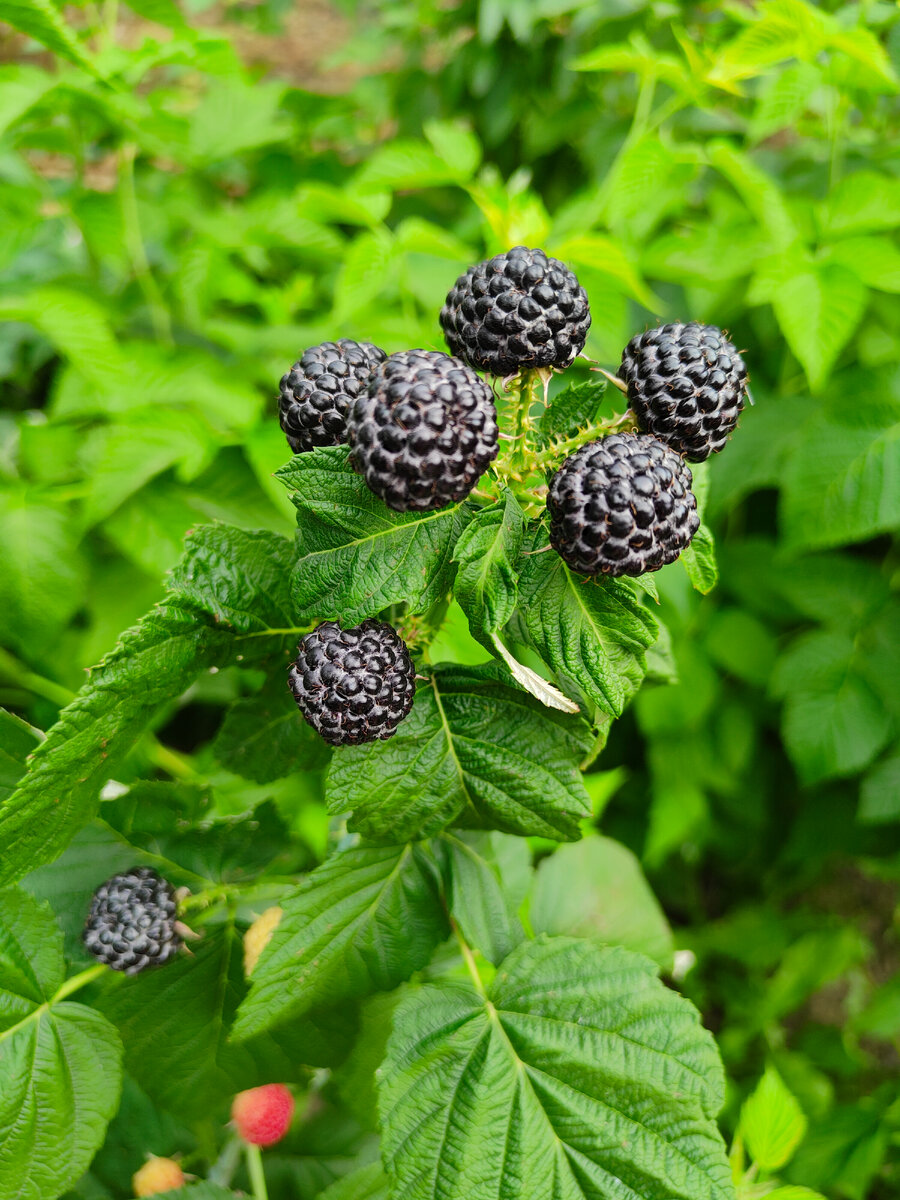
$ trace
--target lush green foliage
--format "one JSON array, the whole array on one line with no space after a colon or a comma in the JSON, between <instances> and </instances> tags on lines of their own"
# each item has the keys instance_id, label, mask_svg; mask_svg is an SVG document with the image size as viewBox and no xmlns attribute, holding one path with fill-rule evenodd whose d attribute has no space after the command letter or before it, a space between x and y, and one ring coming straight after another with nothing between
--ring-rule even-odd
<instances>
[{"instance_id":1,"label":"lush green foliage","mask_svg":"<svg viewBox=\"0 0 900 1200\"><path fill-rule=\"evenodd\" d=\"M225 1125L232 1093L277 1078L306 1098L289 1139L265 1155L271 1198L503 1197L608 1195L614 1177L641 1195L794 1199L891 1197L900 1185L900 998L896 909L900 854L900 650L896 531L900 526L900 161L896 148L900 22L891 4L601 5L575 0L410 0L218 9L159 0L60 9L49 0L0 0L0 119L0 646L0 965L0 1194L119 1200L146 1153L183 1154L193 1200L220 1200L249 1185ZM513 488L420 518L388 512L334 449L288 459L271 400L279 376L307 344L346 334L392 349L441 346L436 311L466 264L519 242L543 246L575 267L593 302L588 354L613 370L630 334L659 318L691 317L724 326L747 355L755 403L724 453L696 475L706 525L686 555L646 585L579 583L551 551L527 495ZM329 755L297 715L282 679L299 630L328 615L349 623L385 610L418 648L423 680L413 712L392 741ZM92 972L77 939L92 890L109 874L145 862L190 891L185 919L203 938L168 968L126 981ZM584 363L556 382L535 434L539 454L615 408ZM240 936L272 904L285 911L248 982ZM657 981L653 961L697 1007L716 1037L728 1078L691 1005Z\"/></svg>"}]
</instances>

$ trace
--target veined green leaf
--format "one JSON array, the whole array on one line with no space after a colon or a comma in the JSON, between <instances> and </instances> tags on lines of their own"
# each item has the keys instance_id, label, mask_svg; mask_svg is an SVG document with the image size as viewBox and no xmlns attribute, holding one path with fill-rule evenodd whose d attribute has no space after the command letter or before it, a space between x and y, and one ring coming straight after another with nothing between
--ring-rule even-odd
<instances>
[{"instance_id":1,"label":"veined green leaf","mask_svg":"<svg viewBox=\"0 0 900 1200\"><path fill-rule=\"evenodd\" d=\"M578 822L590 813L589 803L577 766L590 744L590 732L583 720L548 709L508 683L499 665L437 667L428 683L419 688L413 710L390 740L343 749L333 757L328 777L327 798L331 812L354 811L350 827L379 840L430 836L468 810L471 817L508 832L571 839L578 837Z\"/></svg>"},{"instance_id":2,"label":"veined green leaf","mask_svg":"<svg viewBox=\"0 0 900 1200\"><path fill-rule=\"evenodd\" d=\"M757 1087L741 1108L740 1128L752 1158L762 1170L769 1172L777 1171L788 1163L806 1132L807 1120L798 1102L773 1066L769 1065Z\"/></svg>"},{"instance_id":3,"label":"veined green leaf","mask_svg":"<svg viewBox=\"0 0 900 1200\"><path fill-rule=\"evenodd\" d=\"M714 1044L692 1006L660 983L652 964L641 956L588 941L543 936L518 948L505 960L486 996L458 982L412 990L398 1006L383 1072L380 1096L384 1157L396 1200L525 1200L539 1195L567 1200L618 1200L625 1195L671 1200L733 1200L734 1191L722 1140L713 1119L723 1099L723 1073Z\"/></svg>"},{"instance_id":4,"label":"veined green leaf","mask_svg":"<svg viewBox=\"0 0 900 1200\"><path fill-rule=\"evenodd\" d=\"M68 25L52 0L0 0L0 22L4 22L98 78L100 74L88 51L74 31Z\"/></svg>"},{"instance_id":5,"label":"veined green leaf","mask_svg":"<svg viewBox=\"0 0 900 1200\"><path fill-rule=\"evenodd\" d=\"M232 772L259 783L265 783L284 778L294 772L319 769L328 763L329 747L302 717L288 689L286 678L279 672L259 694L235 701L227 712L213 744L213 750L219 762Z\"/></svg>"},{"instance_id":6,"label":"veined green leaf","mask_svg":"<svg viewBox=\"0 0 900 1200\"><path fill-rule=\"evenodd\" d=\"M543 552L548 543L546 531L539 530L520 563L519 606L510 628L514 635L528 642L555 674L560 684L586 696L605 712L618 717L640 685L645 671L644 653L655 641L658 629L653 615L641 604L630 585L621 581L597 580L576 576L554 551Z\"/></svg>"},{"instance_id":7,"label":"veined green leaf","mask_svg":"<svg viewBox=\"0 0 900 1200\"><path fill-rule=\"evenodd\" d=\"M300 621L335 617L347 626L375 614L392 603L404 600L414 613L423 611L447 593L454 575L453 546L472 512L459 504L421 515L394 512L373 494L348 463L346 447L334 447L298 455L278 472L298 510L298 558L293 572L292 595Z\"/></svg>"},{"instance_id":8,"label":"veined green leaf","mask_svg":"<svg viewBox=\"0 0 900 1200\"><path fill-rule=\"evenodd\" d=\"M472 635L490 647L489 635L501 629L509 620L516 605L518 573L516 568L525 532L525 517L514 495L507 489L498 503L479 510L459 537L453 553L454 561L460 564L454 591L456 598L468 617Z\"/></svg>"},{"instance_id":9,"label":"veined green leaf","mask_svg":"<svg viewBox=\"0 0 900 1200\"><path fill-rule=\"evenodd\" d=\"M251 533L223 526L202 528L188 539L185 557L172 575L170 596L141 621L102 662L39 747L19 788L0 806L0 882L10 882L60 854L76 831L96 814L101 788L162 704L181 694L202 669L242 660L250 663L284 651L289 616L287 600L288 570L293 557L290 541L270 533Z\"/></svg>"},{"instance_id":10,"label":"veined green leaf","mask_svg":"<svg viewBox=\"0 0 900 1200\"><path fill-rule=\"evenodd\" d=\"M64 979L62 936L48 907L18 889L0 889L0 1193L5 1197L39 1197L43 1200L56 1200L89 1165L118 1106L122 1074L122 1048L115 1030L102 1015L80 1004L53 1000Z\"/></svg>"},{"instance_id":11,"label":"veined green leaf","mask_svg":"<svg viewBox=\"0 0 900 1200\"><path fill-rule=\"evenodd\" d=\"M688 546L681 552L680 559L694 588L704 594L710 592L716 585L718 578L718 570L716 562L714 538L708 526L702 523Z\"/></svg>"},{"instance_id":12,"label":"veined green leaf","mask_svg":"<svg viewBox=\"0 0 900 1200\"><path fill-rule=\"evenodd\" d=\"M569 386L556 396L541 415L537 424L537 433L541 447L548 447L554 442L574 436L594 421L606 394L608 384L605 380L594 378L586 382Z\"/></svg>"},{"instance_id":13,"label":"veined green leaf","mask_svg":"<svg viewBox=\"0 0 900 1200\"><path fill-rule=\"evenodd\" d=\"M242 1003L232 1032L240 1041L302 1015L317 1006L393 988L427 963L434 949L449 933L432 870L419 847L362 847L338 852L309 875L293 895L282 902L283 916L253 972L250 994Z\"/></svg>"},{"instance_id":14,"label":"veined green leaf","mask_svg":"<svg viewBox=\"0 0 900 1200\"><path fill-rule=\"evenodd\" d=\"M466 940L495 965L499 965L525 936L517 912L531 882L531 854L525 839L490 831L471 831L453 830L444 832L437 844L444 856L449 908Z\"/></svg>"},{"instance_id":15,"label":"veined green leaf","mask_svg":"<svg viewBox=\"0 0 900 1200\"><path fill-rule=\"evenodd\" d=\"M392 1200L389 1181L380 1163L373 1163L354 1172L337 1181L320 1194L319 1200Z\"/></svg>"}]
</instances>

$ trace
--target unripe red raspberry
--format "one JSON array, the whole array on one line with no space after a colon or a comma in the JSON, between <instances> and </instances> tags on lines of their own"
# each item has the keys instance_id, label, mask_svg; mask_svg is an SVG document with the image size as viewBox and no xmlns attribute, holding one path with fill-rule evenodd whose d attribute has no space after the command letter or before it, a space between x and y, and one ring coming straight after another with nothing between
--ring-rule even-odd
<instances>
[{"instance_id":1,"label":"unripe red raspberry","mask_svg":"<svg viewBox=\"0 0 900 1200\"><path fill-rule=\"evenodd\" d=\"M179 1164L172 1159L153 1156L133 1175L132 1182L135 1196L141 1198L168 1192L181 1188L185 1182L185 1176Z\"/></svg>"},{"instance_id":2,"label":"unripe red raspberry","mask_svg":"<svg viewBox=\"0 0 900 1200\"><path fill-rule=\"evenodd\" d=\"M287 1133L293 1115L294 1099L289 1090L282 1084L270 1084L241 1092L235 1096L231 1110L232 1119L239 1136L252 1145L269 1146L279 1141Z\"/></svg>"}]
</instances>

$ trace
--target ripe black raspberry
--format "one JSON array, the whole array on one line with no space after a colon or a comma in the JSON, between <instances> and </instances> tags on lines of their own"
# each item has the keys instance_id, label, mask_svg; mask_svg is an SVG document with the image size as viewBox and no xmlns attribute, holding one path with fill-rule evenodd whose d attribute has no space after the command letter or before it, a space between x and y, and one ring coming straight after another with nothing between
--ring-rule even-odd
<instances>
[{"instance_id":1,"label":"ripe black raspberry","mask_svg":"<svg viewBox=\"0 0 900 1200\"><path fill-rule=\"evenodd\" d=\"M289 686L304 717L326 742L336 746L357 744L390 738L412 707L415 688L415 669L404 641L389 624L368 618L355 628L343 629L334 621L323 622L299 642L297 659L289 669Z\"/></svg>"},{"instance_id":2,"label":"ripe black raspberry","mask_svg":"<svg viewBox=\"0 0 900 1200\"><path fill-rule=\"evenodd\" d=\"M496 411L491 390L477 375L457 359L440 352L413 350L393 354L373 370L366 393L359 397L348 412L347 427L353 466L365 479L370 489L396 511L435 509L467 497L499 450Z\"/></svg>"},{"instance_id":3,"label":"ripe black raspberry","mask_svg":"<svg viewBox=\"0 0 900 1200\"><path fill-rule=\"evenodd\" d=\"M628 397L640 429L656 436L691 461L700 462L722 449L736 425L745 400L747 368L735 347L717 327L693 323L673 323L649 330L632 338L624 351L618 375L628 386Z\"/></svg>"},{"instance_id":4,"label":"ripe black raspberry","mask_svg":"<svg viewBox=\"0 0 900 1200\"><path fill-rule=\"evenodd\" d=\"M113 876L98 888L94 894L82 937L86 949L96 958L113 969L131 975L166 962L176 954L182 941L176 929L177 914L174 888L149 867L136 867L124 873Z\"/></svg>"},{"instance_id":5,"label":"ripe black raspberry","mask_svg":"<svg viewBox=\"0 0 900 1200\"><path fill-rule=\"evenodd\" d=\"M451 289L440 314L440 322L451 351L474 368L499 376L508 376L525 369L568 366L584 346L591 321L587 295L572 271L557 259L548 257L543 250L519 246L468 268Z\"/></svg>"},{"instance_id":6,"label":"ripe black raspberry","mask_svg":"<svg viewBox=\"0 0 900 1200\"><path fill-rule=\"evenodd\" d=\"M676 453L651 435L620 433L584 445L564 462L550 484L547 507L551 517L550 542L565 561L576 572L589 575L634 576L656 570L676 559L695 534L699 525L690 469Z\"/></svg>"},{"instance_id":7,"label":"ripe black raspberry","mask_svg":"<svg viewBox=\"0 0 900 1200\"><path fill-rule=\"evenodd\" d=\"M346 409L365 388L373 368L385 359L386 353L368 341L360 343L346 338L333 342L325 342L306 350L299 361L283 377L280 385L279 412L280 424L294 453L306 452L320 446L330 446L346 442Z\"/></svg>"}]
</instances>

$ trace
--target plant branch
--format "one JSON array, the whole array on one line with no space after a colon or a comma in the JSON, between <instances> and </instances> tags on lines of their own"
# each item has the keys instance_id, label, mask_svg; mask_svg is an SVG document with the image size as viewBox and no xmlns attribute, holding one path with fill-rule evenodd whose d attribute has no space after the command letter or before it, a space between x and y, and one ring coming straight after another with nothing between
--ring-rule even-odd
<instances>
[{"instance_id":1,"label":"plant branch","mask_svg":"<svg viewBox=\"0 0 900 1200\"><path fill-rule=\"evenodd\" d=\"M258 1146L247 1143L245 1147L246 1163L254 1200L268 1200L268 1195L260 1150Z\"/></svg>"}]
</instances>

